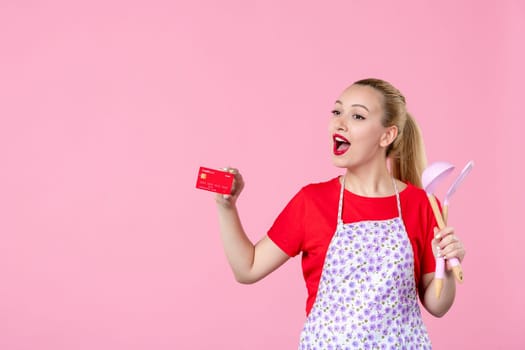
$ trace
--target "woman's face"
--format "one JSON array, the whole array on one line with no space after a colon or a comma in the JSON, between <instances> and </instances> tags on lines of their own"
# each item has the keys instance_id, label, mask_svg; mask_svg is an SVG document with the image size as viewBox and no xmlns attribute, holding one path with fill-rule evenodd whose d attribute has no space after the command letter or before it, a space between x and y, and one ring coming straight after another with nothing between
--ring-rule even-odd
<instances>
[{"instance_id":1,"label":"woman's face","mask_svg":"<svg viewBox=\"0 0 525 350\"><path fill-rule=\"evenodd\" d=\"M351 168L369 163L380 159L384 160L386 147L391 143L397 134L395 127L384 127L381 122L384 112L382 106L383 96L372 87L360 85L352 85L342 93L335 103L329 125L329 130L332 143L332 161L336 167Z\"/></svg>"}]
</instances>

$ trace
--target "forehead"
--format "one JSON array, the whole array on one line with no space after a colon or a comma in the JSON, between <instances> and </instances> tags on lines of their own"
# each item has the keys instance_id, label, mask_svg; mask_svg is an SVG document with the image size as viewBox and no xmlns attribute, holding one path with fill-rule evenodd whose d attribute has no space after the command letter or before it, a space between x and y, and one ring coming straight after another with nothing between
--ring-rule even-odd
<instances>
[{"instance_id":1,"label":"forehead","mask_svg":"<svg viewBox=\"0 0 525 350\"><path fill-rule=\"evenodd\" d=\"M355 104L363 105L367 107L370 112L376 111L380 111L382 108L383 97L380 92L371 87L367 86L359 85L352 85L344 90L339 97L338 100L342 102L344 108L349 107Z\"/></svg>"}]
</instances>

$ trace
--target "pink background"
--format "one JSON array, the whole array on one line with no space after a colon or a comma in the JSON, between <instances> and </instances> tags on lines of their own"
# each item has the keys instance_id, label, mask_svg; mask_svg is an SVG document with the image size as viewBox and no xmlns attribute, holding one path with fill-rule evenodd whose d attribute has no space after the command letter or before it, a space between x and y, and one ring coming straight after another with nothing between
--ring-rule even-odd
<instances>
[{"instance_id":1,"label":"pink background","mask_svg":"<svg viewBox=\"0 0 525 350\"><path fill-rule=\"evenodd\" d=\"M295 349L303 321L306 294L298 257L255 286L237 285L223 255L212 194L194 189L198 166L235 166L241 169L248 184L238 205L251 239L260 239L292 195L306 183L326 180L342 172L331 165L327 124L331 106L343 88L356 79L372 76L390 80L406 94L409 106L424 132L429 161L448 160L461 169L470 158L476 161L475 169L451 202L450 221L469 249L464 264L466 282L458 288L456 305L442 320L424 316L436 349L519 349L525 347L524 322L523 196L523 102L525 7L523 1L482 2L478 1L401 2L383 1L218 1L0 1L0 349Z\"/></svg>"}]
</instances>

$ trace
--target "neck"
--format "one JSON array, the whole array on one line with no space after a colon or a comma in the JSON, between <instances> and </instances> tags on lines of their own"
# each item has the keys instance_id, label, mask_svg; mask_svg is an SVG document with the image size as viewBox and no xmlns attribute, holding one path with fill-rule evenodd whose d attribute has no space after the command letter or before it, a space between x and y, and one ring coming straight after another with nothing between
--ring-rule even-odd
<instances>
[{"instance_id":1,"label":"neck","mask_svg":"<svg viewBox=\"0 0 525 350\"><path fill-rule=\"evenodd\" d=\"M345 188L350 191L358 195L368 197L380 197L393 195L395 192L392 181L392 177L387 168L386 161L379 162L370 164L362 165L358 167L347 168L345 176Z\"/></svg>"}]
</instances>

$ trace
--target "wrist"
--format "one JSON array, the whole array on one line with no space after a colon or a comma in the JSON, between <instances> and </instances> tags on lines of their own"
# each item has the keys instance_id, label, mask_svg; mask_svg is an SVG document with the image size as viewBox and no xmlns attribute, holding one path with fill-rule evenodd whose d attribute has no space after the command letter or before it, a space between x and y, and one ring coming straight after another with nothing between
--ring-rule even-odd
<instances>
[{"instance_id":1,"label":"wrist","mask_svg":"<svg viewBox=\"0 0 525 350\"><path fill-rule=\"evenodd\" d=\"M225 213L225 214L229 213L233 213L237 212L237 210L236 203L234 202L225 201L224 199L219 199L221 200L217 200L216 206L220 213Z\"/></svg>"}]
</instances>

